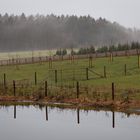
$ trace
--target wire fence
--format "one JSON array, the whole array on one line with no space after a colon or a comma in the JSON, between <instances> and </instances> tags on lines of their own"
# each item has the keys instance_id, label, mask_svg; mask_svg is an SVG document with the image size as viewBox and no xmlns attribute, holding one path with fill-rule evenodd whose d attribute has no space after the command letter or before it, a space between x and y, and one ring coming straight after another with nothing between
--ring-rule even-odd
<instances>
[{"instance_id":1,"label":"wire fence","mask_svg":"<svg viewBox=\"0 0 140 140\"><path fill-rule=\"evenodd\" d=\"M45 97L43 96L48 96L51 98L55 98L59 99L64 98L71 98L80 97L84 99L87 98L92 99L96 99L98 100L102 98L105 100L112 98L112 94L114 90L115 94L115 98L122 98L127 99L136 97L139 98L140 89L139 88L135 89L131 88L124 88L118 86L120 85L115 84L115 89L113 90L110 82L110 85L106 87L100 86L94 86L94 84L88 84L88 82L86 81L100 79L104 78L104 79L112 77L124 76L129 75L140 74L139 67L140 62L138 54L138 59L136 64L133 65L125 64L119 67L118 71L112 71L110 67L111 66L103 66L99 69L92 64L92 57L107 57L109 56L110 61L113 61L113 56L123 55L124 52L120 53L116 52L118 53L116 55L115 53L111 55L107 53L99 54L93 54L91 58L90 55L76 56L72 57L70 56L66 58L63 58L63 59L68 60L66 59L70 60L71 67L65 68L58 66L61 63L52 64L53 60L57 61L61 59L62 60L62 58L50 58L46 57L42 58L30 58L1 61L1 65L16 65L30 63L34 63L38 62L40 63L48 61L49 68L46 75L42 80L38 80L37 75L38 77L38 73L35 72L34 78L32 79L29 78L25 79L9 81L5 74L1 77L0 88L0 94L3 95L26 96L34 96L38 98ZM82 62L75 61L84 58L89 58L82 61L86 61L86 63L84 63L79 66L78 65ZM131 55L136 54L135 50ZM125 53L126 57L128 54L126 55L126 51Z\"/></svg>"},{"instance_id":2,"label":"wire fence","mask_svg":"<svg viewBox=\"0 0 140 140\"><path fill-rule=\"evenodd\" d=\"M35 81L38 79L34 78L34 82L32 79L12 80L14 81L10 82L9 83L7 79L3 79L3 80L0 84L0 94L3 95L25 96L32 97L30 96L35 97L39 99L46 96L53 99L54 98L58 100L64 99L67 98L80 98L83 100L91 99L96 99L97 101L101 99L105 100L112 99L112 93L115 94L115 99L123 99L127 101L134 98L140 99L140 90L139 88L135 89L129 88L120 88L118 84L115 84L114 89L112 89L112 86L110 82L110 86L101 86L103 87L94 86L94 84L90 84L86 83L87 80L99 78L106 78L101 74L94 71L94 68L81 68L77 69L65 69L61 70L51 69L50 68L49 73L43 80L39 81Z\"/></svg>"},{"instance_id":3,"label":"wire fence","mask_svg":"<svg viewBox=\"0 0 140 140\"><path fill-rule=\"evenodd\" d=\"M97 53L99 52L87 54L81 55L70 55L72 54L61 56L56 56L58 55L50 56L42 56L34 57L34 56L26 58L23 58L19 56L17 57L13 57L8 59L2 60L0 60L0 66L11 65L18 65L29 64L40 63L47 62L51 63L53 60L53 62L57 61L66 60L70 60L72 62L77 59L85 59L90 57L95 58L110 57L110 58L113 57L111 58L118 56L129 56L127 57L140 54L138 49L133 49L135 50L131 50L119 51L111 52Z\"/></svg>"}]
</instances>

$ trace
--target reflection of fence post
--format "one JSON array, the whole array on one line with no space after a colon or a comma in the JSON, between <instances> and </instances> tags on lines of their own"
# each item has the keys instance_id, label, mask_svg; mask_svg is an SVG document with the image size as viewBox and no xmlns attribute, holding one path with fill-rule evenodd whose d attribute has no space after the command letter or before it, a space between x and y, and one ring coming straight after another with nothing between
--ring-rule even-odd
<instances>
[{"instance_id":1,"label":"reflection of fence post","mask_svg":"<svg viewBox=\"0 0 140 140\"><path fill-rule=\"evenodd\" d=\"M45 82L45 96L47 96L48 92L48 85L46 80Z\"/></svg>"},{"instance_id":2,"label":"reflection of fence post","mask_svg":"<svg viewBox=\"0 0 140 140\"><path fill-rule=\"evenodd\" d=\"M104 66L104 78L106 78L106 66Z\"/></svg>"},{"instance_id":3,"label":"reflection of fence post","mask_svg":"<svg viewBox=\"0 0 140 140\"><path fill-rule=\"evenodd\" d=\"M35 82L35 85L37 85L37 74L36 71L34 76L36 77L34 77L35 79L34 78Z\"/></svg>"},{"instance_id":4,"label":"reflection of fence post","mask_svg":"<svg viewBox=\"0 0 140 140\"><path fill-rule=\"evenodd\" d=\"M46 105L46 121L48 121L48 107Z\"/></svg>"},{"instance_id":5,"label":"reflection of fence post","mask_svg":"<svg viewBox=\"0 0 140 140\"><path fill-rule=\"evenodd\" d=\"M55 70L55 83L57 83L57 70Z\"/></svg>"},{"instance_id":6,"label":"reflection of fence post","mask_svg":"<svg viewBox=\"0 0 140 140\"><path fill-rule=\"evenodd\" d=\"M77 87L76 85L77 91L77 98L79 98L79 82L77 80Z\"/></svg>"},{"instance_id":7,"label":"reflection of fence post","mask_svg":"<svg viewBox=\"0 0 140 140\"><path fill-rule=\"evenodd\" d=\"M112 99L114 102L114 83L112 83Z\"/></svg>"},{"instance_id":8,"label":"reflection of fence post","mask_svg":"<svg viewBox=\"0 0 140 140\"><path fill-rule=\"evenodd\" d=\"M112 115L112 127L115 128L115 112L113 110Z\"/></svg>"},{"instance_id":9,"label":"reflection of fence post","mask_svg":"<svg viewBox=\"0 0 140 140\"><path fill-rule=\"evenodd\" d=\"M16 89L15 80L13 80L13 88L14 96L16 96Z\"/></svg>"},{"instance_id":10,"label":"reflection of fence post","mask_svg":"<svg viewBox=\"0 0 140 140\"><path fill-rule=\"evenodd\" d=\"M14 105L14 119L16 119L16 105Z\"/></svg>"},{"instance_id":11,"label":"reflection of fence post","mask_svg":"<svg viewBox=\"0 0 140 140\"><path fill-rule=\"evenodd\" d=\"M86 70L86 80L89 80L88 69L87 67Z\"/></svg>"},{"instance_id":12,"label":"reflection of fence post","mask_svg":"<svg viewBox=\"0 0 140 140\"><path fill-rule=\"evenodd\" d=\"M4 78L3 76L4 80L3 78L4 82L4 87L6 90L6 74L4 72Z\"/></svg>"},{"instance_id":13,"label":"reflection of fence post","mask_svg":"<svg viewBox=\"0 0 140 140\"><path fill-rule=\"evenodd\" d=\"M77 122L79 125L80 121L80 111L78 107L77 109Z\"/></svg>"}]
</instances>

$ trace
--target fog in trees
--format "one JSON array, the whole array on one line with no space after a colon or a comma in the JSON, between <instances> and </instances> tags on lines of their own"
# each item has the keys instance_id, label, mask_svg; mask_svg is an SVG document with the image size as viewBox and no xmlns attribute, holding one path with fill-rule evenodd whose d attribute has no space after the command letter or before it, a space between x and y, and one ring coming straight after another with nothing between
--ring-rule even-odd
<instances>
[{"instance_id":1,"label":"fog in trees","mask_svg":"<svg viewBox=\"0 0 140 140\"><path fill-rule=\"evenodd\" d=\"M32 50L49 49L58 48L66 48L85 47L93 45L94 46L99 46L117 44L122 44L140 40L140 31L135 29L128 29L120 25L116 22L112 23L106 20L107 19L100 18L96 20L89 16L83 16L79 17L75 16L63 16L65 15L57 16L52 14L46 16L40 15L32 16L34 15L26 16L23 12L20 16L14 15L8 15L7 12L4 16L0 14L0 51L9 51Z\"/></svg>"}]
</instances>

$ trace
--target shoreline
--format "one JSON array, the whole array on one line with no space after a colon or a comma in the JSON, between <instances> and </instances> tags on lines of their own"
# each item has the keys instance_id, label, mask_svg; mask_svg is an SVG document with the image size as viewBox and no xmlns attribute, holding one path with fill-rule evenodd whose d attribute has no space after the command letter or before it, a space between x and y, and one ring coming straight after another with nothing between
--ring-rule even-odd
<instances>
[{"instance_id":1,"label":"shoreline","mask_svg":"<svg viewBox=\"0 0 140 140\"><path fill-rule=\"evenodd\" d=\"M11 102L16 104L21 103L26 103L35 104L46 105L63 106L77 108L82 108L87 107L92 108L109 109L117 111L122 111L124 112L129 109L139 109L140 107L140 101L136 100L132 100L126 101L117 100L111 101L113 100L108 100L106 101L101 99L99 100L79 99L75 98L67 99L55 100L57 99L49 99L48 97L40 98L42 99L37 99L33 97L29 97L11 96L0 96L0 104L8 103L12 103Z\"/></svg>"}]
</instances>

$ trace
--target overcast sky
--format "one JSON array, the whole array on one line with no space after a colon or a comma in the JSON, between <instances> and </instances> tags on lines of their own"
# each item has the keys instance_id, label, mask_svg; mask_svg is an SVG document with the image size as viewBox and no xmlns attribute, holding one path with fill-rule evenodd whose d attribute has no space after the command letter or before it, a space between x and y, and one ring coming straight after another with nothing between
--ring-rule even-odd
<instances>
[{"instance_id":1,"label":"overcast sky","mask_svg":"<svg viewBox=\"0 0 140 140\"><path fill-rule=\"evenodd\" d=\"M53 13L54 14L59 15L63 14L66 15L66 14L70 15L74 14L75 15L88 15L88 14L96 19L100 17L106 18L107 19L111 21L115 21L127 27L135 27L140 29L140 0L0 0L0 13L3 14L7 12L9 14L18 14L18 15L24 12L27 15L33 14L36 15L37 13L45 15Z\"/></svg>"}]
</instances>

